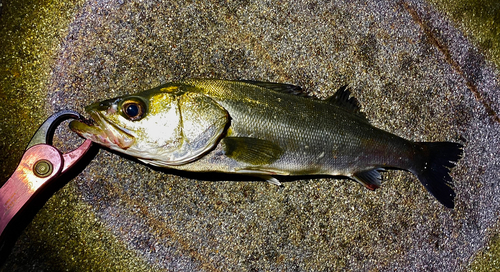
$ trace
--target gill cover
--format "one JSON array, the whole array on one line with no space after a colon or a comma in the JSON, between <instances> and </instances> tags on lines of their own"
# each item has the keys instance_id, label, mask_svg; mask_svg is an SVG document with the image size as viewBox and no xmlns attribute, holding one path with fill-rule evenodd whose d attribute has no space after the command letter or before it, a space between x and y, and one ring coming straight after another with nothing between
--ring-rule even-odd
<instances>
[{"instance_id":1,"label":"gill cover","mask_svg":"<svg viewBox=\"0 0 500 272\"><path fill-rule=\"evenodd\" d=\"M229 118L227 111L212 99L200 93L194 92L184 92L176 87L170 87L166 88L161 88L157 94L151 95L149 106L149 111L145 118L137 122L145 121L148 130L152 130L157 137L145 138L149 147L144 146L140 148L142 152L142 156L138 156L139 160L152 165L159 166L173 166L186 164L200 158L207 152L216 146L227 125ZM164 108L164 102L169 99L171 102L169 109ZM145 133L145 135L151 135L151 133Z\"/></svg>"},{"instance_id":2,"label":"gill cover","mask_svg":"<svg viewBox=\"0 0 500 272\"><path fill-rule=\"evenodd\" d=\"M178 123L178 130L176 128L174 138L178 140L170 143L171 147L163 151L163 156L154 155L150 158L144 158L140 160L146 163L158 166L172 166L185 164L198 159L216 146L223 133L229 121L229 116L226 110L216 102L210 98L200 93L194 92L185 92L178 95L174 94L176 98L174 104L177 104L178 112L177 118L174 122ZM178 88L168 88L166 91L164 87L161 91L174 92ZM158 99L153 96L154 103L161 103L161 99ZM151 115L154 114L152 109ZM154 108L153 104L150 108Z\"/></svg>"}]
</instances>

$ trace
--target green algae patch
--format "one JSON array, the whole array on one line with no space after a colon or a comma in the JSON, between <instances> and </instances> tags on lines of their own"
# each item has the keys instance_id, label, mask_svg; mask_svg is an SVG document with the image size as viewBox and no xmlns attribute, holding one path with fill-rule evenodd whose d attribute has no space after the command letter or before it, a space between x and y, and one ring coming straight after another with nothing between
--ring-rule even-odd
<instances>
[{"instance_id":1,"label":"green algae patch","mask_svg":"<svg viewBox=\"0 0 500 272\"><path fill-rule=\"evenodd\" d=\"M456 25L469 37L498 68L500 68L500 2L484 0L473 1L463 0L452 1L434 0L429 1L436 6L441 11L447 14ZM497 228L493 237L486 247L475 255L467 269L469 271L492 271L496 269L500 262L500 237L499 228Z\"/></svg>"},{"instance_id":2,"label":"green algae patch","mask_svg":"<svg viewBox=\"0 0 500 272\"><path fill-rule=\"evenodd\" d=\"M17 166L27 144L39 125L52 113L47 110L47 96L51 70L62 39L67 35L68 25L84 1L43 1L35 3L23 1L4 1L1 6L0 23L0 98L0 119L2 123L0 127L0 163L0 186L5 182ZM40 271L47 267L56 268L61 271L66 270L77 271L85 267L99 268L104 265L113 271L135 271L144 267L131 252L127 252L122 243L118 242L89 211L91 207L78 200L74 191L66 187L53 196L39 212L33 221L16 242L25 246L15 247L11 257L17 249L24 249L21 253L15 254L18 260L6 263L1 271L18 271L23 264L28 266L33 259L38 259ZM25 267L28 271L34 267ZM75 252L74 248L83 249Z\"/></svg>"},{"instance_id":3,"label":"green algae patch","mask_svg":"<svg viewBox=\"0 0 500 272\"><path fill-rule=\"evenodd\" d=\"M497 1L483 0L474 1L466 0L446 1L442 0L431 0L430 3L434 4L438 9L447 14L460 29L465 32L467 36L473 40L495 64L497 68L500 68L500 2Z\"/></svg>"},{"instance_id":4,"label":"green algae patch","mask_svg":"<svg viewBox=\"0 0 500 272\"><path fill-rule=\"evenodd\" d=\"M3 164L0 168L0 184L4 183L16 167L29 140L38 127L50 113L45 111L47 88L52 64L58 49L60 41L67 32L67 26L69 22L81 1L45 1L34 3L23 1L3 1L0 19L0 85L0 118L2 125L0 129L0 160Z\"/></svg>"},{"instance_id":5,"label":"green algae patch","mask_svg":"<svg viewBox=\"0 0 500 272\"><path fill-rule=\"evenodd\" d=\"M43 267L49 267L49 270L64 271L146 271L152 267L147 264L132 251L126 249L126 245L117 239L92 212L92 207L79 199L74 190L74 186L67 186L52 197L39 212L32 223L32 226L36 225L38 227L28 227L18 240L19 248L24 250L15 254L18 259L14 262L8 262L1 271L44 270ZM28 267L34 258L38 267ZM23 263L27 266L23 268Z\"/></svg>"},{"instance_id":6,"label":"green algae patch","mask_svg":"<svg viewBox=\"0 0 500 272\"><path fill-rule=\"evenodd\" d=\"M496 233L489 242L487 246L483 250L479 251L472 262L468 267L467 271L483 272L492 271L496 271L500 265L500 234Z\"/></svg>"}]
</instances>

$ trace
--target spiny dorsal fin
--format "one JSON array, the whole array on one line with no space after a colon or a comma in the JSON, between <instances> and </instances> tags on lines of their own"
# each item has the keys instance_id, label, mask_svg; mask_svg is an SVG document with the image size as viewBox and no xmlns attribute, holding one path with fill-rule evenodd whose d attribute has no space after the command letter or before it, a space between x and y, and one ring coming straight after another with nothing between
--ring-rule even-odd
<instances>
[{"instance_id":1,"label":"spiny dorsal fin","mask_svg":"<svg viewBox=\"0 0 500 272\"><path fill-rule=\"evenodd\" d=\"M361 117L367 121L365 114L361 111L360 103L359 102L355 97L351 97L351 93L347 84L337 90L337 92L332 96L326 99L325 101L331 104L339 107L347 111L355 114Z\"/></svg>"},{"instance_id":2,"label":"spiny dorsal fin","mask_svg":"<svg viewBox=\"0 0 500 272\"><path fill-rule=\"evenodd\" d=\"M341 108L347 111L356 115L362 119L367 122L366 116L361 110L360 103L355 97L351 97L351 93L347 84L338 89L336 93L332 96L324 100L331 104ZM317 98L309 96L303 90L300 86L289 84L266 82L255 81L249 80L239 80L245 83L254 85L276 91L294 95L313 99L317 99Z\"/></svg>"},{"instance_id":3,"label":"spiny dorsal fin","mask_svg":"<svg viewBox=\"0 0 500 272\"><path fill-rule=\"evenodd\" d=\"M248 80L241 80L241 82L243 82L261 87L273 90L279 92L281 92L299 96L308 97L307 93L305 93L301 87L296 85L280 83L264 82Z\"/></svg>"},{"instance_id":4,"label":"spiny dorsal fin","mask_svg":"<svg viewBox=\"0 0 500 272\"><path fill-rule=\"evenodd\" d=\"M226 156L235 160L253 165L262 165L269 164L279 159L283 152L280 146L270 141L248 137L225 137L221 142Z\"/></svg>"},{"instance_id":5,"label":"spiny dorsal fin","mask_svg":"<svg viewBox=\"0 0 500 272\"><path fill-rule=\"evenodd\" d=\"M381 183L381 175L378 171L384 171L384 169L382 168L378 168L376 169L372 169L358 172L353 174L352 177L353 179L362 184L367 188L371 190L375 190L375 189L380 187Z\"/></svg>"}]
</instances>

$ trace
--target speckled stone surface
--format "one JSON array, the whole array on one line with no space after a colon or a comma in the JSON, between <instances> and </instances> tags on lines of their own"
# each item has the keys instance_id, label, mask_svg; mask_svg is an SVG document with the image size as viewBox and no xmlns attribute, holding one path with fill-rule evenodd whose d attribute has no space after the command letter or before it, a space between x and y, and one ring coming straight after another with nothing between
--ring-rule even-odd
<instances>
[{"instance_id":1,"label":"speckled stone surface","mask_svg":"<svg viewBox=\"0 0 500 272\"><path fill-rule=\"evenodd\" d=\"M0 120L2 183L14 169L31 135L47 116L60 109L73 109L82 112L85 105L98 100L147 89L168 81L192 77L257 80L289 83L303 86L310 95L325 98L348 82L373 125L415 141L457 141L465 144L464 157L453 171L457 194L455 210L446 209L427 193L414 176L402 171L385 171L382 189L372 192L347 179L320 178L288 182L281 188L259 181L219 180L215 177L154 169L106 150L101 150L85 169L50 198L19 238L1 271L93 270L98 271L326 271L344 270L365 271L460 271L470 267L475 257L497 251L480 251L497 243L500 190L498 173L500 166L499 73L492 61L443 13L424 1L264 1L190 1L186 2L126 1L81 1L55 5L49 2L12 8L13 3L3 3L0 16L2 36L1 41ZM81 141L66 129L60 129L55 143L66 151ZM482 265L471 267L481 272Z\"/></svg>"}]
</instances>

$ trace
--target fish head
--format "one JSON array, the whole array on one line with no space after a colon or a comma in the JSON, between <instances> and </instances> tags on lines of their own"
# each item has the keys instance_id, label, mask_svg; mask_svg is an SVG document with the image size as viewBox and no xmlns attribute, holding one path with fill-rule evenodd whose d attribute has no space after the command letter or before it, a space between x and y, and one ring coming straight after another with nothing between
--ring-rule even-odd
<instances>
[{"instance_id":1,"label":"fish head","mask_svg":"<svg viewBox=\"0 0 500 272\"><path fill-rule=\"evenodd\" d=\"M197 159L216 145L225 128L229 118L227 112L212 99L200 93L187 91L179 86L160 87L137 94L118 97L89 105L84 109L91 117L87 120L75 120L70 123L70 128L82 137L119 152L135 157L144 162L158 166L170 166L181 165Z\"/></svg>"}]
</instances>

